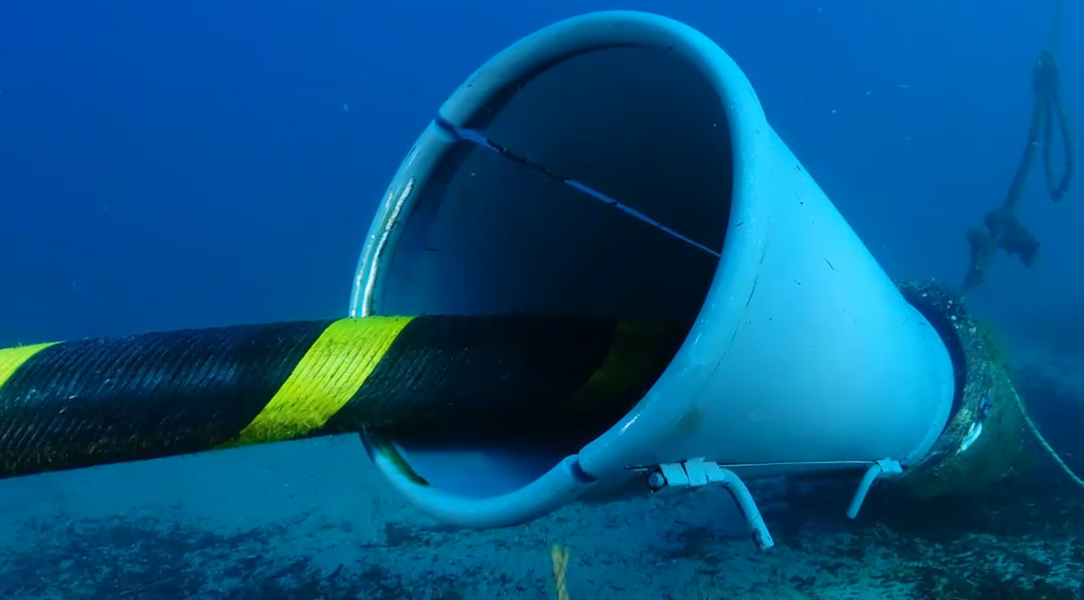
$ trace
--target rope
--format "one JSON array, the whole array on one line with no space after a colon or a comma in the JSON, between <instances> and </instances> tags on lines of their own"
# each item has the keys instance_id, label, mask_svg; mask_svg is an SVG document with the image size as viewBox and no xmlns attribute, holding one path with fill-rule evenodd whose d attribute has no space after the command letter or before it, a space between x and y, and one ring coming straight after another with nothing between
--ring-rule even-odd
<instances>
[{"instance_id":1,"label":"rope","mask_svg":"<svg viewBox=\"0 0 1084 600\"><path fill-rule=\"evenodd\" d=\"M1060 47L1061 33L1063 20L1065 0L1056 0L1055 12L1048 44L1049 48L1055 49Z\"/></svg>"},{"instance_id":2,"label":"rope","mask_svg":"<svg viewBox=\"0 0 1084 600\"><path fill-rule=\"evenodd\" d=\"M981 224L968 230L966 237L971 249L971 260L962 285L964 294L985 281L987 271L999 249L1018 257L1025 266L1030 267L1036 259L1040 244L1035 235L1017 219L1015 209L1021 196L1037 150L1041 143L1044 179L1049 197L1055 202L1062 200L1069 188L1075 169L1075 145L1071 132L1070 121L1060 94L1060 72L1055 52L1060 43L1065 0L1058 0L1050 36L1047 47L1040 51L1032 71L1032 84L1035 100L1023 152L1005 198L1000 206L986 214ZM1053 155L1054 133L1055 124L1062 143L1064 166L1060 177L1055 173Z\"/></svg>"},{"instance_id":3,"label":"rope","mask_svg":"<svg viewBox=\"0 0 1084 600\"><path fill-rule=\"evenodd\" d=\"M1060 71L1055 52L1060 46L1065 0L1057 0L1051 31L1046 48L1040 51L1032 71L1032 86L1035 99L1024 150L1008 191L1001 206L986 215L982 224L968 231L967 237L971 250L971 263L965 276L963 288L964 293L985 281L986 272L998 249L1017 256L1028 268L1034 263L1040 244L1034 234L1016 218L1015 209L1021 196L1038 147L1041 143L1045 182L1048 195L1053 202L1060 202L1067 192L1075 170L1075 145L1072 137L1070 123L1060 92ZM1047 441L1031 417L1020 395L1013 389L1014 398L1027 428L1060 469L1077 485L1084 489L1084 480L1073 471ZM1052 156L1053 132L1056 123L1062 143L1064 166L1060 179L1055 173Z\"/></svg>"},{"instance_id":4,"label":"rope","mask_svg":"<svg viewBox=\"0 0 1084 600\"><path fill-rule=\"evenodd\" d=\"M1075 483L1082 488L1084 488L1084 480L1073 471L1047 441L1031 418L1021 397L1014 389L1013 392L1015 400L1026 425L1029 430L1044 449L1066 475Z\"/></svg>"},{"instance_id":5,"label":"rope","mask_svg":"<svg viewBox=\"0 0 1084 600\"><path fill-rule=\"evenodd\" d=\"M551 548L551 558L553 578L556 593L558 600L570 600L570 596L567 587L567 569L570 552L568 548L555 544Z\"/></svg>"}]
</instances>

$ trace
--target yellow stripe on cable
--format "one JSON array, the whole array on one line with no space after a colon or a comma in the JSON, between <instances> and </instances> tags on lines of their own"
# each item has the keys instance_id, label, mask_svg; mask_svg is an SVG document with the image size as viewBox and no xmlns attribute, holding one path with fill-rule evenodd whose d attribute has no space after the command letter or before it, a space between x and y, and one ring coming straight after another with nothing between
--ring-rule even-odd
<instances>
[{"instance_id":1,"label":"yellow stripe on cable","mask_svg":"<svg viewBox=\"0 0 1084 600\"><path fill-rule=\"evenodd\" d=\"M3 386L19 367L36 354L42 350L55 344L53 343L42 343L38 344L13 347L0 350L0 386Z\"/></svg>"},{"instance_id":2,"label":"yellow stripe on cable","mask_svg":"<svg viewBox=\"0 0 1084 600\"><path fill-rule=\"evenodd\" d=\"M374 370L394 341L412 319L411 317L370 317L365 319L340 319L327 327L294 369L287 380L264 408L240 433L238 438L224 446L252 444L307 436L322 427L354 396Z\"/></svg>"}]
</instances>

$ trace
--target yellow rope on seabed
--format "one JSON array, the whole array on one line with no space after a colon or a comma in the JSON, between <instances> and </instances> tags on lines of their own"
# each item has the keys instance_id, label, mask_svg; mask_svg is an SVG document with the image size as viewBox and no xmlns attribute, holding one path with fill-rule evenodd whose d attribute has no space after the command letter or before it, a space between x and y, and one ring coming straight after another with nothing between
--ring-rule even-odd
<instances>
[{"instance_id":1,"label":"yellow rope on seabed","mask_svg":"<svg viewBox=\"0 0 1084 600\"><path fill-rule=\"evenodd\" d=\"M558 600L569 600L570 597L567 588L567 582L566 578L569 555L569 548L554 543L551 548L551 557L553 577L556 593Z\"/></svg>"}]
</instances>

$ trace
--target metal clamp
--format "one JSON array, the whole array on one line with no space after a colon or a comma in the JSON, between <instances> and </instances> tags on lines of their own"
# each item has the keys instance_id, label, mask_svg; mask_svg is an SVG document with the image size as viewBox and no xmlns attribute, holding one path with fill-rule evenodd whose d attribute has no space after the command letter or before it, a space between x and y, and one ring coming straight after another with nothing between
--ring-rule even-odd
<instances>
[{"instance_id":1,"label":"metal clamp","mask_svg":"<svg viewBox=\"0 0 1084 600\"><path fill-rule=\"evenodd\" d=\"M683 462L662 464L649 474L647 481L649 487L656 492L661 491L669 487L698 487L713 483L721 483L730 494L745 518L751 529L754 542L762 549L774 547L774 541L754 500L747 487L737 474L703 458L695 458Z\"/></svg>"}]
</instances>

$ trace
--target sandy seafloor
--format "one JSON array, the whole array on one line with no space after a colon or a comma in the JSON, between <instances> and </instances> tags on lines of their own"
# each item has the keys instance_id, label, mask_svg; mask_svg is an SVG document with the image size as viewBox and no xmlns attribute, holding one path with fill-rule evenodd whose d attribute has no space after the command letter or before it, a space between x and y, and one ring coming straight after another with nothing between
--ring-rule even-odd
<instances>
[{"instance_id":1,"label":"sandy seafloor","mask_svg":"<svg viewBox=\"0 0 1084 600\"><path fill-rule=\"evenodd\" d=\"M485 532L457 530L431 522L401 500L376 474L355 437L341 437L87 470L0 483L0 599L324 599L433 600L519 598L527 600L554 598L548 548L555 542L570 547L569 588L572 599L764 598L779 599L887 598L1004 600L1084 598L1078 582L1084 573L1083 494L1051 476L1006 484L981 504L945 502L927 506L876 493L856 523L842 516L851 487L829 485L816 497L791 494L789 509L782 484L762 485L756 490L779 545L768 551L756 550L727 495L718 487L686 495L635 499L598 507L576 505L523 527Z\"/></svg>"},{"instance_id":2,"label":"sandy seafloor","mask_svg":"<svg viewBox=\"0 0 1084 600\"><path fill-rule=\"evenodd\" d=\"M1084 600L1084 493L1042 456L981 498L920 503L876 487L856 522L843 515L857 480L798 487L776 480L752 486L778 545L769 551L756 550L728 494L717 486L675 496L642 497L602 506L573 505L525 526L495 531L458 530L431 521L401 499L375 471L354 435L0 481L0 600L85 600L170 599L244 600L317 599L427 600L554 599L550 546L559 543L571 549L568 583L571 600L907 599L926 600ZM1070 393L1084 399L1083 377Z\"/></svg>"}]
</instances>

